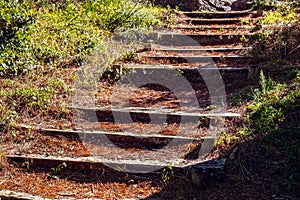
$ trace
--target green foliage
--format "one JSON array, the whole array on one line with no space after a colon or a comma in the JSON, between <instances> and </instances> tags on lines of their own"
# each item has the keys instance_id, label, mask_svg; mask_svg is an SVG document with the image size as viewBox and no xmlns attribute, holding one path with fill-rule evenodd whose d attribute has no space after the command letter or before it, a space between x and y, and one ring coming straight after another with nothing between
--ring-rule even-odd
<instances>
[{"instance_id":1,"label":"green foliage","mask_svg":"<svg viewBox=\"0 0 300 200\"><path fill-rule=\"evenodd\" d=\"M245 35L243 35L240 37L240 41L243 42L247 43L249 40Z\"/></svg>"},{"instance_id":2,"label":"green foliage","mask_svg":"<svg viewBox=\"0 0 300 200\"><path fill-rule=\"evenodd\" d=\"M276 84L270 79L266 79L262 71L260 77L260 81L261 89L254 90L254 97L255 101L249 106L249 109L252 110L252 114L250 116L251 132L258 133L267 134L278 129L279 123L284 120L285 116L289 110L296 103L298 98L300 98L299 80L296 77L293 88L295 87L296 89L287 88L287 86L282 84Z\"/></svg>"},{"instance_id":3,"label":"green foliage","mask_svg":"<svg viewBox=\"0 0 300 200\"><path fill-rule=\"evenodd\" d=\"M254 8L252 9L259 10L269 8L277 8L288 7L292 7L294 8L299 7L300 3L299 0L266 0L256 0L252 7Z\"/></svg>"},{"instance_id":4,"label":"green foliage","mask_svg":"<svg viewBox=\"0 0 300 200\"><path fill-rule=\"evenodd\" d=\"M153 7L151 4L145 5L137 1L113 0L99 0L93 1L89 0L77 2L73 0L59 1L55 3L51 1L11 1L0 0L0 5L1 9L0 14L0 76L17 75L46 65L54 67L66 67L76 65L80 65L85 57L92 52L94 48L101 44L103 39L119 29L138 28L144 27L148 28L158 24L161 16L161 10Z\"/></svg>"},{"instance_id":5,"label":"green foliage","mask_svg":"<svg viewBox=\"0 0 300 200\"><path fill-rule=\"evenodd\" d=\"M51 168L52 172L51 174L47 174L50 178L57 179L60 177L58 175L61 170L67 167L67 163L63 162L62 163L54 168Z\"/></svg>"},{"instance_id":6,"label":"green foliage","mask_svg":"<svg viewBox=\"0 0 300 200\"><path fill-rule=\"evenodd\" d=\"M171 165L167 166L167 167L163 169L162 178L162 180L163 184L167 185L170 181L174 174L173 169Z\"/></svg>"},{"instance_id":7,"label":"green foliage","mask_svg":"<svg viewBox=\"0 0 300 200\"><path fill-rule=\"evenodd\" d=\"M31 48L29 35L27 33L28 27L33 21L34 14L31 8L32 4L31 3L23 4L16 1L7 1L1 0L0 3L1 10L0 11L0 75L8 74L12 74L17 75L21 71L27 67L29 68L33 66L33 61L30 53L32 49Z\"/></svg>"},{"instance_id":8,"label":"green foliage","mask_svg":"<svg viewBox=\"0 0 300 200\"><path fill-rule=\"evenodd\" d=\"M6 108L8 107L4 106L2 101L0 101L0 132L5 131L7 131L10 127L14 126L17 115L18 114L14 111Z\"/></svg>"},{"instance_id":9,"label":"green foliage","mask_svg":"<svg viewBox=\"0 0 300 200\"><path fill-rule=\"evenodd\" d=\"M266 14L263 18L259 20L258 25L262 27L262 31L259 35L258 33L255 43L253 44L252 53L256 58L263 61L266 59L270 60L273 63L284 63L284 56L287 56L299 43L299 31L300 27L299 20L296 13L299 12L295 6L295 2L291 0L291 1L280 2L278 1L273 1L277 5L270 11L266 12ZM260 1L258 2L262 3L265 1ZM263 26L267 24L269 26Z\"/></svg>"},{"instance_id":10,"label":"green foliage","mask_svg":"<svg viewBox=\"0 0 300 200\"><path fill-rule=\"evenodd\" d=\"M265 7L276 6L278 4L278 0L256 0L252 7L257 10L267 8Z\"/></svg>"},{"instance_id":11,"label":"green foliage","mask_svg":"<svg viewBox=\"0 0 300 200\"><path fill-rule=\"evenodd\" d=\"M253 56L254 56L259 60L263 61L267 59L274 64L279 63L285 63L285 56L289 56L290 52L291 52L296 48L299 43L299 34L300 26L299 22L294 22L296 23L283 24L264 31L260 34L258 36L254 44L251 52ZM287 62L293 61L293 59L289 59Z\"/></svg>"},{"instance_id":12,"label":"green foliage","mask_svg":"<svg viewBox=\"0 0 300 200\"><path fill-rule=\"evenodd\" d=\"M281 22L291 23L299 21L298 20L295 12L290 10L285 10L281 11L279 10L275 10L273 11L268 12L266 16L259 22L262 24L277 24Z\"/></svg>"},{"instance_id":13,"label":"green foliage","mask_svg":"<svg viewBox=\"0 0 300 200\"><path fill-rule=\"evenodd\" d=\"M5 130L13 124L19 116L26 115L27 117L48 115L61 116L69 112L64 102L71 93L70 84L76 77L68 77L68 71L62 68L71 68L82 65L94 52L101 52L97 59L103 59L103 66L106 68L122 56L119 51L115 53L117 48L112 49L110 37L113 33L133 29L150 29L155 25L159 24L162 16L162 10L154 7L150 4L145 2L132 0L127 1L123 0L85 0L77 1L71 0L57 1L39 0L35 1L7 0L0 0L0 80L1 84L0 93L0 129ZM125 54L127 59L133 55Z\"/></svg>"}]
</instances>

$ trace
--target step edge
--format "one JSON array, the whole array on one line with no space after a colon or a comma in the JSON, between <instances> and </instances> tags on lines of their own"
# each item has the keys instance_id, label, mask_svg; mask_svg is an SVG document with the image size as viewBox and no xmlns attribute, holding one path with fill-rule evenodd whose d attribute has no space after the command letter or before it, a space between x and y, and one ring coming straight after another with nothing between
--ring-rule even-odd
<instances>
[{"instance_id":1,"label":"step edge","mask_svg":"<svg viewBox=\"0 0 300 200\"><path fill-rule=\"evenodd\" d=\"M249 68L256 68L259 66L252 66L244 67L240 66L236 67L205 67L197 66L193 66L175 65L177 66L171 65L145 65L141 64L127 65L119 65L115 64L117 65L113 65L113 68L118 68L122 67L124 69L144 69L163 70L168 70L166 69L173 70L179 69L186 70L221 70L219 71L226 70L232 71L239 70L249 70Z\"/></svg>"},{"instance_id":2,"label":"step edge","mask_svg":"<svg viewBox=\"0 0 300 200\"><path fill-rule=\"evenodd\" d=\"M160 112L152 111L147 108L143 109L139 108L140 109L135 109L136 107L119 108L115 108L95 107L94 108L88 107L76 107L70 106L70 109L86 110L93 111L113 112L126 112L137 113L152 114L171 115L193 116L198 117L239 117L242 115L238 113L227 112L223 113L205 113L185 112L180 112L172 110L168 110L164 109L163 111L165 112Z\"/></svg>"},{"instance_id":3,"label":"step edge","mask_svg":"<svg viewBox=\"0 0 300 200\"><path fill-rule=\"evenodd\" d=\"M208 139L217 139L220 137L216 136L206 136L199 138L188 137L182 136L171 136L165 135L145 134L135 134L131 132L125 132L127 131L121 132L116 132L96 131L92 131L78 130L64 129L60 129L42 128L25 125L20 125L16 127L18 128L27 129L39 131L44 132L51 132L61 134L65 133L74 134L95 134L104 135L123 136L135 137L144 138L151 138L170 139L189 140L194 140L198 141Z\"/></svg>"}]
</instances>

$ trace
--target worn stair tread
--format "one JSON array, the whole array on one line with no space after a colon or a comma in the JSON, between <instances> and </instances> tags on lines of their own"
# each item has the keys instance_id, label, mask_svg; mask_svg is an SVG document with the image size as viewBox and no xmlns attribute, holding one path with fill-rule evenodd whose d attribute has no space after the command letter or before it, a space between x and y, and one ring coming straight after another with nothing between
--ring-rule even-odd
<instances>
[{"instance_id":1,"label":"worn stair tread","mask_svg":"<svg viewBox=\"0 0 300 200\"><path fill-rule=\"evenodd\" d=\"M165 36L165 37L169 36L172 37L177 36L194 37L211 37L215 36L219 37L221 36L227 38L225 37L242 36L251 36L258 35L255 33L248 33L244 34L238 33L228 33L224 34L220 33L211 33L213 34L204 33L184 34L182 33L169 30L165 30L167 31L163 31L155 32L151 35L157 35L155 36L161 37Z\"/></svg>"},{"instance_id":2,"label":"worn stair tread","mask_svg":"<svg viewBox=\"0 0 300 200\"><path fill-rule=\"evenodd\" d=\"M155 44L159 45L170 46L201 46L218 45L239 44L243 44L243 43L240 38L244 38L251 39L258 34L256 33L247 33L243 34L239 33L228 33L224 34L218 33L209 34L205 33L186 33L188 34L178 32L167 31L163 32L153 33L153 37L156 42Z\"/></svg>"},{"instance_id":3,"label":"worn stair tread","mask_svg":"<svg viewBox=\"0 0 300 200\"><path fill-rule=\"evenodd\" d=\"M95 156L78 157L60 156L45 155L33 154L25 154L23 155L7 155L5 156L9 159L26 159L41 160L51 162L51 161L71 163L75 163L96 164L101 164L99 165L106 163L106 164L125 165L129 165L136 166L136 165L148 167L154 166L163 167L173 163L169 162L165 163L160 161L151 161L145 162L147 161L131 160L115 160L97 157ZM51 167L51 165L48 166Z\"/></svg>"},{"instance_id":4,"label":"worn stair tread","mask_svg":"<svg viewBox=\"0 0 300 200\"><path fill-rule=\"evenodd\" d=\"M196 18L181 18L181 20L186 22L187 23L195 25L203 25L220 24L218 25L225 24L233 24L242 25L242 21L254 23L259 19L257 18L246 18L242 17L240 18L214 18L210 19Z\"/></svg>"},{"instance_id":5,"label":"worn stair tread","mask_svg":"<svg viewBox=\"0 0 300 200\"><path fill-rule=\"evenodd\" d=\"M251 48L253 47L248 47L241 43L236 43L238 44L232 44L218 45L213 44L205 45L192 46L186 45L184 46L168 45L167 46L158 44L151 44L147 46L149 47L142 49L144 50L138 52L149 51L155 49L191 49L201 50L204 49L236 49L247 48Z\"/></svg>"},{"instance_id":6,"label":"worn stair tread","mask_svg":"<svg viewBox=\"0 0 300 200\"><path fill-rule=\"evenodd\" d=\"M169 27L172 29L177 29L198 30L237 30L243 29L248 30L253 28L255 26L245 25L241 25L237 26L237 25L204 25L192 25L180 24L176 24L178 25L173 25Z\"/></svg>"},{"instance_id":7,"label":"worn stair tread","mask_svg":"<svg viewBox=\"0 0 300 200\"><path fill-rule=\"evenodd\" d=\"M200 46L219 45L223 45L244 44L241 40L241 38L251 39L256 35L258 34L255 33L244 33L246 34L237 33L227 34L229 33L224 34L216 33L212 34L202 33L195 33L191 34L191 33L186 34L178 32L166 31L162 31L151 34L152 40L154 40L156 45L173 46Z\"/></svg>"},{"instance_id":8,"label":"worn stair tread","mask_svg":"<svg viewBox=\"0 0 300 200\"><path fill-rule=\"evenodd\" d=\"M40 136L34 139L23 148L14 143L14 147L4 153L10 155L37 155L47 157L67 157L79 159L92 158L96 158L96 162L123 163L133 162L130 163L138 164L144 161L152 163L164 163L164 165L173 164L180 165L186 163L187 160L197 160L201 161L213 148L219 137L209 137L199 140L192 140L161 139L154 138L155 142L152 138L145 138L142 140L137 137L134 138L135 142L128 137L123 136L118 138L101 135L94 135L85 134L68 136L59 134L46 134L36 133Z\"/></svg>"},{"instance_id":9,"label":"worn stair tread","mask_svg":"<svg viewBox=\"0 0 300 200\"><path fill-rule=\"evenodd\" d=\"M151 50L165 51L176 52L227 52L243 50L248 50L252 49L249 47L210 47L212 48L204 47L198 47L200 48L190 47L183 48L177 47L163 47L165 46L157 47L153 46L152 48L151 46Z\"/></svg>"},{"instance_id":10,"label":"worn stair tread","mask_svg":"<svg viewBox=\"0 0 300 200\"><path fill-rule=\"evenodd\" d=\"M141 56L147 58L188 58L186 59L191 58L202 58L204 59L209 58L213 59L222 58L226 59L227 58L237 58L250 59L254 58L251 56L235 55L230 55L218 56L210 55L212 56L200 55L195 56L189 55L187 55L183 54L174 56L172 55L150 55L138 54Z\"/></svg>"},{"instance_id":11,"label":"worn stair tread","mask_svg":"<svg viewBox=\"0 0 300 200\"><path fill-rule=\"evenodd\" d=\"M12 191L12 190L1 189L0 192L0 199L14 199L31 200L50 200L54 198L49 198L41 197L34 195L32 195L28 193Z\"/></svg>"},{"instance_id":12,"label":"worn stair tread","mask_svg":"<svg viewBox=\"0 0 300 200\"><path fill-rule=\"evenodd\" d=\"M225 63L233 65L239 64L237 65L245 64L247 65L256 63L252 56L248 56L229 55L221 56L204 56L198 55L200 56L182 55L147 55L139 54L139 59L146 64L158 64L162 62L166 64L171 64L192 63L207 64L220 65L224 63Z\"/></svg>"},{"instance_id":13,"label":"worn stair tread","mask_svg":"<svg viewBox=\"0 0 300 200\"><path fill-rule=\"evenodd\" d=\"M200 141L204 139L216 139L219 137L213 136L206 136L199 138L180 136L165 135L151 134L145 134L129 132L116 132L98 131L92 130L94 131L82 130L78 130L62 129L58 129L42 128L26 125L18 125L18 128L32 130L36 130L43 133L44 132L56 134L60 134L65 135L70 134L68 135L85 134L105 135L118 136L126 136L144 138L152 138L163 139L167 139L171 140L172 139L183 140L192 141L192 140L196 141Z\"/></svg>"},{"instance_id":14,"label":"worn stair tread","mask_svg":"<svg viewBox=\"0 0 300 200\"><path fill-rule=\"evenodd\" d=\"M181 18L181 20L189 21L193 20L191 21L208 22L224 22L231 21L233 22L238 21L238 22L242 20L253 20L253 19L248 17L248 18L243 17L229 18L211 18L213 19L199 18L188 17L186 18Z\"/></svg>"},{"instance_id":15,"label":"worn stair tread","mask_svg":"<svg viewBox=\"0 0 300 200\"><path fill-rule=\"evenodd\" d=\"M25 154L23 155L5 155L10 161L19 162L24 162L28 160L32 160L32 163L40 167L46 167L48 168L57 167L59 162L60 163L66 162L67 166L71 168L77 164L86 166L74 167L76 168L89 168L88 164L89 165L95 165L100 168L107 168L107 166L114 166L115 169L120 167L120 170L134 170L135 168L139 168L137 172L148 171L148 170L152 171L153 167L160 169L164 168L171 165L174 169L178 168L184 169L182 168L197 166L198 169L200 169L202 164L207 169L222 169L224 164L225 166L224 158L219 162L214 162L207 159L200 159L191 161L182 159L166 161L166 160L161 161L157 160L117 160L102 158L94 156L80 157L58 156L45 155L33 154ZM95 169L94 167L91 168Z\"/></svg>"},{"instance_id":16,"label":"worn stair tread","mask_svg":"<svg viewBox=\"0 0 300 200\"><path fill-rule=\"evenodd\" d=\"M249 10L235 11L217 11L213 12L209 11L179 11L176 13L185 15L189 17L207 17L211 18L230 17L237 17L247 15L254 14L253 9L247 9Z\"/></svg>"},{"instance_id":17,"label":"worn stair tread","mask_svg":"<svg viewBox=\"0 0 300 200\"><path fill-rule=\"evenodd\" d=\"M132 64L128 63L126 64L117 64L113 65L113 68L119 68L120 70L121 66L123 69L140 69L163 70L167 69L174 70L179 69L183 70L188 69L193 70L191 69L200 70L215 70L230 71L249 70L249 68L257 68L257 66L249 66L241 65L233 67L228 66L218 67L210 67L210 66L206 64L198 65L190 65L192 66L185 65L181 65L175 64L177 65L165 64L138 64L134 63Z\"/></svg>"},{"instance_id":18,"label":"worn stair tread","mask_svg":"<svg viewBox=\"0 0 300 200\"><path fill-rule=\"evenodd\" d=\"M133 113L137 113L150 114L169 115L182 116L201 117L238 117L242 116L238 113L232 113L228 112L222 113L214 112L202 113L194 112L178 111L171 109L160 109L162 108L157 109L151 108L153 109L145 108L130 107L122 108L100 107L96 107L92 108L88 107L74 107L72 108L81 110L98 111L108 112Z\"/></svg>"}]
</instances>

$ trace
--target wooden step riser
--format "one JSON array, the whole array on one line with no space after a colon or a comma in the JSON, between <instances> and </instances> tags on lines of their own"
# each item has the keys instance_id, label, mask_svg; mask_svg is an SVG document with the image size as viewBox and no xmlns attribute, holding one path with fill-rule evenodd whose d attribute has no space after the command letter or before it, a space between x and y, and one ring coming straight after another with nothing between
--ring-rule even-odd
<instances>
[{"instance_id":1,"label":"wooden step riser","mask_svg":"<svg viewBox=\"0 0 300 200\"><path fill-rule=\"evenodd\" d=\"M136 133L116 132L103 132L75 131L53 130L42 129L38 129L30 128L30 130L36 130L41 134L53 137L62 136L68 138L68 140L77 142L81 142L81 139L88 143L89 138L93 138L92 139L91 143L100 142L102 141L104 136L106 137L113 143L117 146L121 145L122 146L126 146L126 148L137 148L135 149L141 148L151 150L155 149L159 149L167 145L174 140L181 144L190 143L194 141L201 142L206 138L192 138L176 136L176 130L173 131L175 136L159 135L149 135L145 134L140 136L140 133ZM21 127L23 128L19 128L23 130L28 130L28 128Z\"/></svg>"},{"instance_id":2,"label":"wooden step riser","mask_svg":"<svg viewBox=\"0 0 300 200\"><path fill-rule=\"evenodd\" d=\"M243 43L242 42L241 39L244 35L188 35L174 34L172 35L161 35L157 42L157 44L168 46L196 46L201 47L199 46L218 45L239 44ZM246 38L250 41L253 36L251 35L245 35Z\"/></svg>"},{"instance_id":3,"label":"wooden step riser","mask_svg":"<svg viewBox=\"0 0 300 200\"><path fill-rule=\"evenodd\" d=\"M153 123L164 124L164 123L168 124L172 124L177 123L175 124L188 123L198 123L199 126L208 127L211 120L218 120L221 118L233 119L236 116L227 116L222 117L222 112L220 117L206 116L208 117L200 117L195 114L194 116L183 116L179 114L170 114L160 113L150 114L137 111L114 111L94 109L77 108L73 111L77 113L79 117L89 122L104 122L123 123L121 124L128 123L146 123L148 124ZM128 113L131 116L128 119ZM151 119L155 119L154 121Z\"/></svg>"},{"instance_id":4,"label":"wooden step riser","mask_svg":"<svg viewBox=\"0 0 300 200\"><path fill-rule=\"evenodd\" d=\"M190 25L176 25L170 27L166 27L164 28L170 29L174 31L180 30L189 31L199 31L199 35L201 32L201 31L205 31L207 34L207 31L212 31L214 32L219 31L222 33L221 31L230 31L234 32L239 31L243 31L245 32L250 30L254 28L256 26L248 25L238 25L240 26L234 25L230 25L230 24L228 25Z\"/></svg>"},{"instance_id":5,"label":"wooden step riser","mask_svg":"<svg viewBox=\"0 0 300 200\"><path fill-rule=\"evenodd\" d=\"M81 111L81 118L88 120L90 121L88 122L103 122L124 123L130 123L134 122L139 123L153 123L149 114L143 113L130 112L130 119L128 119L128 115L127 113L119 112L103 111L99 110L84 110L80 109ZM169 115L165 116L165 114L156 114L155 117L157 123L160 122L170 124L176 123L179 124L181 123L181 116L179 115ZM194 122L198 120L199 122L199 117L185 117L184 121L187 122ZM118 115L118 120L116 121L115 122L114 115ZM93 116L93 119L89 119L90 116ZM95 113L97 118L96 120L94 117Z\"/></svg>"},{"instance_id":6,"label":"wooden step riser","mask_svg":"<svg viewBox=\"0 0 300 200\"><path fill-rule=\"evenodd\" d=\"M231 66L231 62L233 66L237 64L242 65L247 65L254 64L255 62L252 58L248 57L210 57L212 58L206 57L193 57L185 56L181 57L157 56L141 56L140 60L145 63L151 64L154 63L159 63L174 64L193 63L206 63L210 61L216 65L216 66L224 64Z\"/></svg>"},{"instance_id":7,"label":"wooden step riser","mask_svg":"<svg viewBox=\"0 0 300 200\"><path fill-rule=\"evenodd\" d=\"M172 65L144 65L144 64L132 66L133 65L126 65L121 67L120 65L114 65L110 72L117 74L122 74L123 78L127 78L127 76L131 77L135 75L146 78L150 81L156 82L157 77L164 78L166 74L172 74L171 79L175 80L179 79L175 76L181 75L188 80L191 85L196 84L202 84L206 87L206 84L202 76L209 76L211 80L216 78L221 79L226 82L228 81L233 82L237 79L244 79L250 71L257 71L260 67L253 65L247 65L241 66L236 64L232 64L232 67L228 68L228 67L223 68L212 62L212 65L208 64L207 66L201 66L197 67L197 65L188 66Z\"/></svg>"},{"instance_id":8,"label":"wooden step riser","mask_svg":"<svg viewBox=\"0 0 300 200\"><path fill-rule=\"evenodd\" d=\"M36 169L40 171L44 171L48 174L54 177L58 175L59 176L61 172L70 172L71 175L75 172L92 172L90 171L97 172L103 176L109 176L111 172L115 175L117 174L122 178L125 174L129 175L137 169L138 169L135 174L135 180L137 178L136 176L142 175L143 179L148 175L152 178L155 176L161 176L161 173L170 170L169 167L156 165L154 168L158 170L153 171L153 166L141 165L129 164L131 163L113 165L111 162L108 167L105 163L94 163L81 161L56 159L38 158L22 156L7 156L9 162L17 165L31 171ZM193 181L196 186L198 186L199 180L202 184L208 181L223 181L225 177L226 173L225 164L226 166L226 158L220 158L181 167L172 166L172 174L181 176L186 175ZM56 173L51 169L55 169L63 164L67 165ZM132 172L130 173L126 172L126 170ZM53 174L48 173L52 171ZM67 177L60 177L63 178L69 178ZM111 180L112 182L115 180Z\"/></svg>"},{"instance_id":9,"label":"wooden step riser","mask_svg":"<svg viewBox=\"0 0 300 200\"><path fill-rule=\"evenodd\" d=\"M194 83L204 83L202 78L199 79L199 72L203 72L208 73L210 70L213 75L217 70L222 76L223 80L227 79L227 75L231 80L231 74L237 79L252 79L256 77L259 73L259 67L251 64L249 64L242 66L237 66L234 63L231 68L230 66L224 68L224 65L219 63L215 63L215 66L211 67L207 66L208 67L187 66L173 65L175 66L169 65L165 66L153 65L136 65L134 66L130 65L124 66L118 65L114 65L109 71L105 72L105 77L114 77L118 74L123 73L121 74L125 75L132 72L130 71L133 70L133 73L139 72L141 70L143 71L139 73L147 73L147 74L159 71L161 73L169 73L169 71L176 70L181 74L191 83L192 87ZM118 81L120 79L116 78L115 81Z\"/></svg>"},{"instance_id":10,"label":"wooden step riser","mask_svg":"<svg viewBox=\"0 0 300 200\"><path fill-rule=\"evenodd\" d=\"M105 171L107 173L119 173L121 174L127 173L128 169L130 171L134 171L135 169L139 169L139 171L148 171L152 171L153 167L146 164L144 165L138 164L125 163L127 164L120 164L108 163L108 164L113 167L108 167L104 162L102 163L98 162L94 163L92 162L84 161L84 156L80 161L70 160L54 159L32 158L28 158L20 156L8 156L9 162L17 163L26 168L32 169L37 168L42 168L49 169L53 168L55 169L59 166L61 166L64 162L67 166L63 169L63 171L67 170L78 171L88 171L92 170L101 172ZM166 167L167 166L162 165L160 166L154 166L161 169L162 169ZM121 170L114 170L112 169L117 169L119 168ZM122 169L124 169L124 172L122 173ZM156 171L152 173L157 173L157 171ZM177 169L178 171L178 168L174 168Z\"/></svg>"},{"instance_id":11,"label":"wooden step riser","mask_svg":"<svg viewBox=\"0 0 300 200\"><path fill-rule=\"evenodd\" d=\"M247 11L243 12L216 12L212 13L198 12L184 12L182 13L188 17L195 18L218 19L217 18L225 19L226 18L246 17L252 17L253 15L254 14L250 11Z\"/></svg>"},{"instance_id":12,"label":"wooden step riser","mask_svg":"<svg viewBox=\"0 0 300 200\"><path fill-rule=\"evenodd\" d=\"M179 65L138 65L139 64L133 65L127 65L123 66L119 65L114 65L110 71L111 73L118 74L122 73L123 77L132 73L142 73L146 74L157 73L163 74L164 73L170 73L174 70L183 75L192 85L195 81L197 84L201 83L205 83L201 77L200 73L204 72L205 74L211 72L211 74L216 74L216 70L221 74L223 79L227 79L227 77L231 79L230 75L232 74L236 78L245 78L246 75L252 71L258 68L257 66L253 65L237 66L235 65L231 67L221 67L224 65L219 65L215 63L211 66L199 66L195 65L191 66Z\"/></svg>"},{"instance_id":13,"label":"wooden step riser","mask_svg":"<svg viewBox=\"0 0 300 200\"><path fill-rule=\"evenodd\" d=\"M204 19L186 19L188 20L184 20L188 23L192 25L241 25L241 22L243 22L239 19L231 19L225 20L227 19L221 20L212 20L206 19L208 20Z\"/></svg>"},{"instance_id":14,"label":"wooden step riser","mask_svg":"<svg viewBox=\"0 0 300 200\"><path fill-rule=\"evenodd\" d=\"M200 49L181 49L163 48L155 48L155 47L149 50L158 51L168 52L183 53L197 53L202 54L200 53L205 53L209 52L210 53L218 52L225 53L232 52L238 54L241 52L244 52L251 49L247 48L222 48Z\"/></svg>"}]
</instances>

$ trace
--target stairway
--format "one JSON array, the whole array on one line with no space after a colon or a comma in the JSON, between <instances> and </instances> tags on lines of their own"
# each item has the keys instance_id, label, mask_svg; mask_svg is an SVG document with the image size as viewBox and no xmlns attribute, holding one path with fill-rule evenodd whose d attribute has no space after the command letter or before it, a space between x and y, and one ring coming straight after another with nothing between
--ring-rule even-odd
<instances>
[{"instance_id":1,"label":"stairway","mask_svg":"<svg viewBox=\"0 0 300 200\"><path fill-rule=\"evenodd\" d=\"M68 168L74 170L115 170L126 173L159 173L168 166L178 173L189 173L194 185L201 186L203 177L210 178L217 175L222 180L226 172L225 168L228 155L219 156L213 149L221 133L230 131L243 115L238 107L234 106L228 98L253 82L252 78L258 68L255 61L246 53L252 48L245 46L245 40L251 40L256 34L250 32L258 18L253 11L242 11L220 12L213 13L205 12L181 12L177 14L182 17L169 29L160 29L151 33L151 38L156 42L147 44L147 48L137 51L136 58L125 62L115 63L111 69L124 74L112 84L102 80L98 83L95 101L88 105L82 105L75 103L72 107L76 125L69 129L60 129L56 127L20 125L20 130L33 130L37 131L46 138L66 138L60 143L53 144L42 143L29 151L17 152L12 152L7 156L10 161L20 163L31 162L34 167L54 168L65 162ZM54 145L57 150L54 154L49 154L47 150L52 150ZM64 146L64 142L69 145Z\"/></svg>"}]
</instances>

